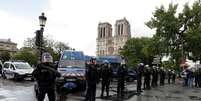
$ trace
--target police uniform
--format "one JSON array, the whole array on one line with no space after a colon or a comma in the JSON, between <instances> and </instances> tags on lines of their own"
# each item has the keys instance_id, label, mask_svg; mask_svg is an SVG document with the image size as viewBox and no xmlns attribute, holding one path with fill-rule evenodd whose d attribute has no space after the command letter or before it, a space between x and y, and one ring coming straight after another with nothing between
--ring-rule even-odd
<instances>
[{"instance_id":1,"label":"police uniform","mask_svg":"<svg viewBox=\"0 0 201 101\"><path fill-rule=\"evenodd\" d=\"M161 68L160 73L160 85L164 85L165 83L165 78L166 74L163 68L162 70Z\"/></svg>"},{"instance_id":2,"label":"police uniform","mask_svg":"<svg viewBox=\"0 0 201 101\"><path fill-rule=\"evenodd\" d=\"M101 97L103 97L105 88L106 88L106 92L108 97L109 95L109 89L110 81L112 78L112 70L109 66L109 62L106 63L105 62L101 69L101 74L102 82L102 86Z\"/></svg>"},{"instance_id":3,"label":"police uniform","mask_svg":"<svg viewBox=\"0 0 201 101\"><path fill-rule=\"evenodd\" d=\"M172 73L169 69L168 72L168 84L170 84L170 81L172 77Z\"/></svg>"},{"instance_id":4,"label":"police uniform","mask_svg":"<svg viewBox=\"0 0 201 101\"><path fill-rule=\"evenodd\" d=\"M137 68L137 92L141 92L142 90L141 89L142 81L142 77L144 69L144 65L143 64L139 64L141 65Z\"/></svg>"},{"instance_id":5,"label":"police uniform","mask_svg":"<svg viewBox=\"0 0 201 101\"><path fill-rule=\"evenodd\" d=\"M150 81L151 77L150 79L151 73L148 66L146 66L144 74L144 89L149 89L147 90L151 89L150 85Z\"/></svg>"},{"instance_id":6,"label":"police uniform","mask_svg":"<svg viewBox=\"0 0 201 101\"><path fill-rule=\"evenodd\" d=\"M95 64L90 64L88 65L87 66L86 76L87 84L87 90L86 97L84 101L95 101L96 97L96 85L98 81L98 72L97 67L99 67Z\"/></svg>"},{"instance_id":7,"label":"police uniform","mask_svg":"<svg viewBox=\"0 0 201 101\"><path fill-rule=\"evenodd\" d=\"M39 93L38 96L38 101L43 101L45 97L46 93L48 95L49 101L55 101L56 96L55 95L55 89L56 77L60 77L60 74L56 71L54 66L52 65L54 64L48 63L42 63L36 66L38 67L34 70L33 75L36 79L38 86Z\"/></svg>"},{"instance_id":8,"label":"police uniform","mask_svg":"<svg viewBox=\"0 0 201 101\"><path fill-rule=\"evenodd\" d=\"M117 95L119 96L121 96L119 95L124 96L124 88L125 84L124 86L125 82L126 71L125 67L126 69L126 65L124 64L120 66L117 72L118 74L118 83L117 87L118 85L117 90Z\"/></svg>"}]
</instances>

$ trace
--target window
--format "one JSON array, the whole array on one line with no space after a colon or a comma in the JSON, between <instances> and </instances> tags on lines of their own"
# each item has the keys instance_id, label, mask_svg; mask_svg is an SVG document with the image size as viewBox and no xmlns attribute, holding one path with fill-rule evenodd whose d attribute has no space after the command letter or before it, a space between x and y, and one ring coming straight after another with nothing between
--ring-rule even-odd
<instances>
[{"instance_id":1,"label":"window","mask_svg":"<svg viewBox=\"0 0 201 101\"><path fill-rule=\"evenodd\" d=\"M123 24L121 24L121 35L123 35Z\"/></svg>"},{"instance_id":2,"label":"window","mask_svg":"<svg viewBox=\"0 0 201 101\"><path fill-rule=\"evenodd\" d=\"M105 26L103 29L103 37L105 37Z\"/></svg>"},{"instance_id":3,"label":"window","mask_svg":"<svg viewBox=\"0 0 201 101\"><path fill-rule=\"evenodd\" d=\"M117 30L118 28L118 32L117 32L119 36L120 34L120 26L119 24Z\"/></svg>"},{"instance_id":4,"label":"window","mask_svg":"<svg viewBox=\"0 0 201 101\"><path fill-rule=\"evenodd\" d=\"M10 69L11 69L15 70L14 65L11 64Z\"/></svg>"},{"instance_id":5,"label":"window","mask_svg":"<svg viewBox=\"0 0 201 101\"><path fill-rule=\"evenodd\" d=\"M16 69L30 69L32 67L27 63L15 63L14 66L15 64ZM12 65L11 64L11 69L13 69L15 67ZM12 67L12 66L13 66L14 67Z\"/></svg>"},{"instance_id":6,"label":"window","mask_svg":"<svg viewBox=\"0 0 201 101\"><path fill-rule=\"evenodd\" d=\"M102 28L100 28L100 38L104 37L102 35Z\"/></svg>"},{"instance_id":7,"label":"window","mask_svg":"<svg viewBox=\"0 0 201 101\"><path fill-rule=\"evenodd\" d=\"M4 66L4 68L9 68L9 63L5 63Z\"/></svg>"}]
</instances>

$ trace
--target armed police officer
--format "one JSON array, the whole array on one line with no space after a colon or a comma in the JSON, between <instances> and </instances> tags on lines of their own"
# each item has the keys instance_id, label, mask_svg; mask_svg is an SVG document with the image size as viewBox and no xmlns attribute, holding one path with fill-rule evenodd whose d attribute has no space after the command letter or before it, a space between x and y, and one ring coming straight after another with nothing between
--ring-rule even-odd
<instances>
[{"instance_id":1,"label":"armed police officer","mask_svg":"<svg viewBox=\"0 0 201 101\"><path fill-rule=\"evenodd\" d=\"M106 90L107 98L109 95L109 88L110 82L112 78L112 70L110 66L109 61L105 60L103 66L101 68L101 75L100 75L102 79L102 85L101 98L105 95L104 94L105 88Z\"/></svg>"},{"instance_id":2,"label":"armed police officer","mask_svg":"<svg viewBox=\"0 0 201 101\"><path fill-rule=\"evenodd\" d=\"M140 63L137 69L137 90L138 94L140 92L142 92L141 87L142 83L142 79L144 68L144 64L142 63Z\"/></svg>"},{"instance_id":3,"label":"armed police officer","mask_svg":"<svg viewBox=\"0 0 201 101\"><path fill-rule=\"evenodd\" d=\"M163 67L161 67L160 72L160 85L164 85L165 83L165 79L166 75L165 71Z\"/></svg>"},{"instance_id":4,"label":"armed police officer","mask_svg":"<svg viewBox=\"0 0 201 101\"><path fill-rule=\"evenodd\" d=\"M97 71L98 65L96 64L96 60L95 58L91 58L90 62L87 66L86 74L87 86L87 90L86 97L84 101L95 101L96 97L96 84L97 84L99 80L98 81L99 77L98 70Z\"/></svg>"},{"instance_id":5,"label":"armed police officer","mask_svg":"<svg viewBox=\"0 0 201 101\"><path fill-rule=\"evenodd\" d=\"M144 89L150 90L151 89L150 84L151 77L151 73L149 65L145 65L144 78Z\"/></svg>"},{"instance_id":6,"label":"armed police officer","mask_svg":"<svg viewBox=\"0 0 201 101\"><path fill-rule=\"evenodd\" d=\"M55 93L55 89L56 77L60 77L61 76L60 73L57 72L55 68L56 68L53 64L53 60L52 56L48 53L43 53L42 55L42 59L41 63L37 65L37 68L33 71L33 75L35 78L37 82L38 88L38 95L37 97L38 101L43 101L45 97L46 93L48 96L49 101L55 101L56 99Z\"/></svg>"},{"instance_id":7,"label":"armed police officer","mask_svg":"<svg viewBox=\"0 0 201 101\"><path fill-rule=\"evenodd\" d=\"M124 59L123 61L122 59L121 66L120 65L117 72L118 76L118 80L117 91L117 96L124 96L125 80L125 77L127 72L126 71L126 67L127 67Z\"/></svg>"}]
</instances>

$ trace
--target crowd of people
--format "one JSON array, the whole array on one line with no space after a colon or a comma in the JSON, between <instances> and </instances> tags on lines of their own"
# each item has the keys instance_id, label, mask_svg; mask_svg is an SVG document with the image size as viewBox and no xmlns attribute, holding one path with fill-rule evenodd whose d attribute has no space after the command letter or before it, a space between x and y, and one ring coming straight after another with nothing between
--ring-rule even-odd
<instances>
[{"instance_id":1,"label":"crowd of people","mask_svg":"<svg viewBox=\"0 0 201 101\"><path fill-rule=\"evenodd\" d=\"M197 68L195 69L193 68L189 69L187 65L186 65L183 70L181 74L181 78L182 76L184 83L183 81L183 86L194 87L201 87L201 68Z\"/></svg>"}]
</instances>

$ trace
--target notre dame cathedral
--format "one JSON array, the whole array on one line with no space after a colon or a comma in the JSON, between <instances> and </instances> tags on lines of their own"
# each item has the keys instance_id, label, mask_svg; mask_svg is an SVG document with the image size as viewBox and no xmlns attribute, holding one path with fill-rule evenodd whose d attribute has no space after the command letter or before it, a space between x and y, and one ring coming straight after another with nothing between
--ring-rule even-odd
<instances>
[{"instance_id":1,"label":"notre dame cathedral","mask_svg":"<svg viewBox=\"0 0 201 101\"><path fill-rule=\"evenodd\" d=\"M98 24L98 31L97 44L97 48L96 55L99 56L115 56L119 55L119 51L124 45L129 38L131 38L130 25L128 21L127 22L126 18L122 18L124 19L117 20L115 24L115 29L114 34L113 36L112 26L111 24L107 22L101 23Z\"/></svg>"}]
</instances>

